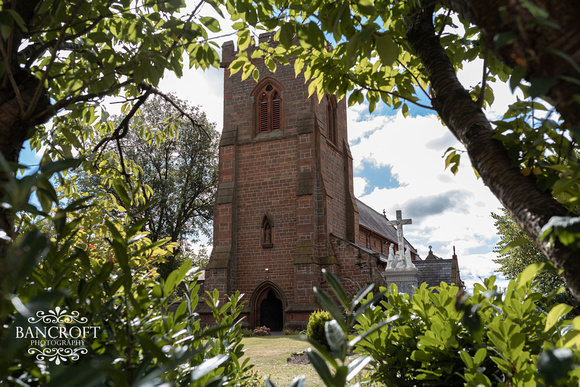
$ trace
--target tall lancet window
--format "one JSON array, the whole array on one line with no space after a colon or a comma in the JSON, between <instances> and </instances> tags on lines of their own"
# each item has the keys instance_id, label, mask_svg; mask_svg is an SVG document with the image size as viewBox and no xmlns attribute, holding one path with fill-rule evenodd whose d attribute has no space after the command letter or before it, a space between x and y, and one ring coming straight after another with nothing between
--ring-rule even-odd
<instances>
[{"instance_id":1,"label":"tall lancet window","mask_svg":"<svg viewBox=\"0 0 580 387\"><path fill-rule=\"evenodd\" d=\"M281 101L280 92L269 82L258 95L258 110L257 114L258 122L258 132L260 133L269 132L281 129Z\"/></svg>"},{"instance_id":2,"label":"tall lancet window","mask_svg":"<svg viewBox=\"0 0 580 387\"><path fill-rule=\"evenodd\" d=\"M327 107L327 130L328 140L332 142L332 143L336 145L337 141L336 114L337 109L336 96L329 96L327 93L326 97Z\"/></svg>"}]
</instances>

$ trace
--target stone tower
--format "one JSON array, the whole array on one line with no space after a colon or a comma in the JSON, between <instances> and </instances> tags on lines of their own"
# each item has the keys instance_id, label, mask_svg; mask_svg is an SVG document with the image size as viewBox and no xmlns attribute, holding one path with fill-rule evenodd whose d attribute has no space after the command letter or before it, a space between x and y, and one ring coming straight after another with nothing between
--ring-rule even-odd
<instances>
[{"instance_id":1,"label":"stone tower","mask_svg":"<svg viewBox=\"0 0 580 387\"><path fill-rule=\"evenodd\" d=\"M246 321L250 326L267 325L273 330L304 327L311 312L319 307L312 289L323 284L322 268L338 273L362 265L339 256L346 251L341 242L357 241L359 231L357 204L353 194L352 161L347 138L346 102L326 94L320 102L315 95L308 97L308 87L302 75L295 77L293 62L286 66L278 65L276 73L269 73L262 60L254 60L261 74L258 83L251 78L242 81L240 73L231 76L227 67L235 58L234 44L230 42L223 44L222 63L224 70L224 125L219 150L219 180L214 219L214 246L205 275L205 290L218 289L222 295L237 291L244 292ZM272 34L262 34L258 40L272 44Z\"/></svg>"}]
</instances>

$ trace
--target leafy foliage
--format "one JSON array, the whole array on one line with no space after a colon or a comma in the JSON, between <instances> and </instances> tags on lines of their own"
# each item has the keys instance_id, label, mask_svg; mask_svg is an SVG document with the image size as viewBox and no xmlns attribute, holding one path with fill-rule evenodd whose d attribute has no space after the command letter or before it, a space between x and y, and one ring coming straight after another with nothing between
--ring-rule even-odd
<instances>
[{"instance_id":1,"label":"leafy foliage","mask_svg":"<svg viewBox=\"0 0 580 387\"><path fill-rule=\"evenodd\" d=\"M171 95L171 103L160 97L153 97L145 103L131 125L135 128L120 142L126 163L133 163L140 169L138 179L151 188L156 202L147 206L143 214L147 217L146 227L154 241L169 236L174 243L186 239L194 241L201 235L210 236L210 223L213 218L213 201L217 184L217 144L219 136L214 124L209 123L204 113ZM174 109L175 103L187 116Z\"/></svg>"},{"instance_id":2,"label":"leafy foliage","mask_svg":"<svg viewBox=\"0 0 580 387\"><path fill-rule=\"evenodd\" d=\"M156 87L167 72L182 76L185 56L189 57L190 67L205 68L219 66L219 56L209 35L221 30L217 19L200 13L202 5L207 3L216 14L223 15L217 2L202 1L189 10L181 0L157 3L121 1L98 1L92 2L24 0L15 2L1 2L0 21L0 53L2 60L0 67L0 98L3 102L0 108L0 137L8 139L0 144L0 153L9 162L16 162L24 141L31 138L32 148L46 152L40 166L47 165L53 161L80 158L86 163L94 162L99 167L111 166L111 154L98 151L106 142L117 141L126 136L130 119L151 94L164 95ZM117 128L109 121L105 103L101 104L105 97L118 97L127 101L121 111L127 115ZM0 226L7 237L12 237L14 216L10 209L0 208ZM5 255L8 242L0 240L0 259ZM120 164L121 173L127 173ZM53 118L49 125L43 125ZM46 207L48 200L42 203Z\"/></svg>"},{"instance_id":3,"label":"leafy foliage","mask_svg":"<svg viewBox=\"0 0 580 387\"><path fill-rule=\"evenodd\" d=\"M319 311L315 311L310 315L307 327L306 337L318 343L328 349L330 349L326 338L325 331L325 322L333 320L329 312L321 310L317 310Z\"/></svg>"},{"instance_id":4,"label":"leafy foliage","mask_svg":"<svg viewBox=\"0 0 580 387\"><path fill-rule=\"evenodd\" d=\"M329 272L323 273L334 293L334 299L320 289L316 290L317 297L334 319L325 323L325 332L331 351L309 339L314 348L307 351L311 362L326 386L343 386L364 368L363 383L375 383L388 386L439 385L492 386L553 385L576 386L580 380L580 316L568 321L565 316L572 308L564 304L555 304L547 314L537 308L536 302L542 295L534 290L537 286L535 275L540 266L533 265L528 268L501 293L495 283L495 276L485 279L483 284L476 284L473 296L445 283L428 289L425 283L411 296L399 292L395 284L373 295L373 284L361 290L353 299L349 300L341 283ZM346 365L346 356L352 349L361 356ZM304 378L296 378L291 386L305 386Z\"/></svg>"},{"instance_id":5,"label":"leafy foliage","mask_svg":"<svg viewBox=\"0 0 580 387\"><path fill-rule=\"evenodd\" d=\"M549 192L572 211L579 205L580 195L580 184L576 178L580 169L577 151L575 151L575 142L570 136L565 124L560 120L553 118L554 113L546 103L540 100L526 100L516 102L510 105L501 120L492 121L495 126L496 138L502 142L509 154L514 166L519 167L523 176L533 176L538 186L541 190Z\"/></svg>"},{"instance_id":6,"label":"leafy foliage","mask_svg":"<svg viewBox=\"0 0 580 387\"><path fill-rule=\"evenodd\" d=\"M192 66L205 68L219 65L217 52L208 42L208 33L220 31L216 19L199 14L199 5L194 11L184 12L186 4L178 1L157 3L119 1L112 3L103 1L80 3L67 1L55 6L49 1L22 2L17 11L8 11L12 18L2 18L2 33L7 49L2 50L4 64L18 63L20 68L35 75L43 81L38 85L38 92L46 92L53 105L38 114L52 116L62 108L78 111L80 119L88 124L95 115L95 107L86 104L106 95L115 95L126 92L128 97L138 97L143 82L155 87L166 71L175 72L179 77L183 70L183 54L187 52ZM0 75L4 80L16 77L14 66L1 66ZM216 2L209 2L217 13L221 14ZM34 105L27 108L34 112ZM7 6L3 3L3 15Z\"/></svg>"},{"instance_id":7,"label":"leafy foliage","mask_svg":"<svg viewBox=\"0 0 580 387\"><path fill-rule=\"evenodd\" d=\"M580 377L580 357L576 346L580 333L579 319L569 320L560 318L572 308L561 304L555 305L548 314L542 313L534 303L543 296L533 290L535 286L529 271L520 276L519 283L513 280L502 295L495 284L495 276L484 280L484 284L476 284L474 294L470 296L443 283L438 287L428 289L424 284L412 297L398 292L393 284L386 296L376 307L367 309L359 321L357 332L367 331L389 316L401 316L389 324L389 328L377 331L360 342L356 351L373 356L371 379L399 386L414 385L420 380L422 385L462 385L475 386L540 385L550 381L550 385L576 385Z\"/></svg>"},{"instance_id":8,"label":"leafy foliage","mask_svg":"<svg viewBox=\"0 0 580 387\"><path fill-rule=\"evenodd\" d=\"M211 385L236 380L249 369L248 360L240 361L242 350L239 318L242 308L239 293L232 295L222 306L217 292L208 295L208 305L217 324L213 329L203 330L194 311L199 302L196 282L183 283L191 267L191 260L163 280L156 273L156 264L176 246L165 238L154 243L143 230L145 218L133 223L129 217L112 216L99 219L98 227L84 228L88 224L94 223L92 208L86 205L88 198L60 200L51 182L52 173L64 174L66 168L80 164L75 160L47 163L38 173L20 178L9 177L2 187L9 195L4 197L2 204L10 207L20 214L19 232L6 257L14 274L1 280L3 296L0 305L0 319L9 329L3 330L0 339L0 377L14 384L67 386L90 385L157 385L169 380L176 383ZM87 341L90 350L73 364L40 361L25 352L27 341L16 337L16 327L30 328L29 318L37 311L57 308L77 311L90 325L98 328L99 334ZM121 185L114 185L122 206L131 207L130 194ZM29 203L31 195L36 189L42 209L38 209ZM182 299L174 301L172 295L178 286L183 286Z\"/></svg>"},{"instance_id":9,"label":"leafy foliage","mask_svg":"<svg viewBox=\"0 0 580 387\"><path fill-rule=\"evenodd\" d=\"M545 263L545 269L537 273L535 284L537 292L544 296L538 301L543 309L548 309L551 305L559 303L566 302L578 307L578 301L571 296L567 291L563 291L565 287L565 282L561 279L557 270L550 264L546 257L532 240L526 235L504 209L503 215L493 214L490 215L495 219L495 225L500 238L493 251L500 255L494 262L499 263L501 267L497 270L502 273L507 279L515 279L530 265L536 263Z\"/></svg>"},{"instance_id":10,"label":"leafy foliage","mask_svg":"<svg viewBox=\"0 0 580 387\"><path fill-rule=\"evenodd\" d=\"M330 313L332 320L324 322L324 331L328 348L311 338L307 339L314 349L308 348L307 356L318 374L326 386L344 387L360 373L372 359L369 355L358 357L354 359L349 359L349 355L358 343L366 337L392 321L396 320L399 316L394 316L386 319L370 329L357 335L353 338L349 337L351 331L354 327L358 318L377 301L382 297L382 292L372 297L369 302L361 303L375 286L371 284L361 289L353 298L349 299L344 288L338 279L330 272L323 269L323 274L338 301L338 304L322 289L314 288L315 293L321 304ZM304 376L298 376L292 381L292 387L305 386ZM267 379L267 386L274 385Z\"/></svg>"},{"instance_id":11,"label":"leafy foliage","mask_svg":"<svg viewBox=\"0 0 580 387\"><path fill-rule=\"evenodd\" d=\"M136 112L126 136L120 140L103 145L98 154L92 154L92 150L113 133L112 126L106 125L100 133L91 133L86 140L72 146L73 152L87 159L74 176L61 180L59 190L69 195L76 196L89 194L94 198L89 201L95 203L113 201L120 203L121 199L114 185L123 184L132 190L126 196L132 200L130 206L116 209L120 214L125 212L134 220L146 219L144 226L149 238L155 242L164 238L179 243L174 252L160 268L161 274L165 277L186 259L198 257L192 250L191 243L199 240L199 235L210 236L210 222L213 217L213 201L217 184L217 132L207 119L204 113L171 95L162 97L152 97ZM74 125L69 119L63 118L57 121L58 127ZM46 141L38 136L34 142L38 148ZM52 157L59 156L50 150L46 153ZM117 118L114 122L118 125L122 118Z\"/></svg>"}]
</instances>

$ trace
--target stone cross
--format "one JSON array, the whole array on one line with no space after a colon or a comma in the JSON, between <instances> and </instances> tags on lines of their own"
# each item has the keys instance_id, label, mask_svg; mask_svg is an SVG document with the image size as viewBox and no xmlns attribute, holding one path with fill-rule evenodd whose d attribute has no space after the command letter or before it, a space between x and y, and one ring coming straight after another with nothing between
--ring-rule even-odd
<instances>
[{"instance_id":1,"label":"stone cross","mask_svg":"<svg viewBox=\"0 0 580 387\"><path fill-rule=\"evenodd\" d=\"M396 220L392 221L388 221L388 223L396 227L397 232L398 246L398 250L400 257L404 257L404 248L403 225L406 224L412 224L412 219L402 219L402 211L397 209L396 214Z\"/></svg>"}]
</instances>

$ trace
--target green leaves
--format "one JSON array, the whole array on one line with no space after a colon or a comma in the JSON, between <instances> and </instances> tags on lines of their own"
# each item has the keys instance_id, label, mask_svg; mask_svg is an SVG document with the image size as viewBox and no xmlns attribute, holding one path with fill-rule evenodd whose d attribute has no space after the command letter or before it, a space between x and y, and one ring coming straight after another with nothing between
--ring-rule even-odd
<instances>
[{"instance_id":1,"label":"green leaves","mask_svg":"<svg viewBox=\"0 0 580 387\"><path fill-rule=\"evenodd\" d=\"M533 98L546 95L552 86L553 86L559 81L555 78L539 78L535 77L530 79L530 86L527 90L527 93Z\"/></svg>"},{"instance_id":2,"label":"green leaves","mask_svg":"<svg viewBox=\"0 0 580 387\"><path fill-rule=\"evenodd\" d=\"M556 349L551 349L540 354L537 365L538 367L538 372L548 385L555 385L564 379L568 379L568 373L576 367L574 360L574 354L572 350L568 348L560 348Z\"/></svg>"},{"instance_id":3,"label":"green leaves","mask_svg":"<svg viewBox=\"0 0 580 387\"><path fill-rule=\"evenodd\" d=\"M344 288L338 279L330 272L323 269L324 277L341 305L337 305L327 293L319 289L315 289L315 293L323 305L332 315L333 319L325 322L324 332L329 348L325 348L315 337L316 333L314 325L320 324L313 319L321 319L326 312L316 312L312 315L308 325L308 340L314 346L315 350L309 349L308 356L313 366L326 386L344 386L372 361L372 356L364 356L349 362L347 358L357 343L398 317L387 319L368 331L361 333L349 338L350 332L356 323L357 319L377 301L383 296L382 291L370 299L365 300L375 286L369 285L361 289L354 298L349 299ZM331 370L328 365L334 369L334 375Z\"/></svg>"},{"instance_id":4,"label":"green leaves","mask_svg":"<svg viewBox=\"0 0 580 387\"><path fill-rule=\"evenodd\" d=\"M0 33L3 39L7 39L11 35L13 27L16 24L22 31L27 32L27 28L22 18L15 10L9 9L4 9L0 11Z\"/></svg>"},{"instance_id":5,"label":"green leaves","mask_svg":"<svg viewBox=\"0 0 580 387\"><path fill-rule=\"evenodd\" d=\"M577 241L580 240L580 218L569 216L563 217L557 216L553 216L546 225L542 226L542 234L541 238L545 239L549 237L550 244L557 238L563 244L568 246L572 245L578 248Z\"/></svg>"},{"instance_id":6,"label":"green leaves","mask_svg":"<svg viewBox=\"0 0 580 387\"><path fill-rule=\"evenodd\" d=\"M548 314L546 320L546 324L544 330L545 333L555 326L559 319L564 315L568 313L573 309L571 306L564 304L558 304L554 305Z\"/></svg>"},{"instance_id":7,"label":"green leaves","mask_svg":"<svg viewBox=\"0 0 580 387\"><path fill-rule=\"evenodd\" d=\"M453 174L457 174L459 168L461 156L458 150L452 147L449 147L445 152L443 157L445 157L445 169L449 168L447 167L451 167L450 169Z\"/></svg>"},{"instance_id":8,"label":"green leaves","mask_svg":"<svg viewBox=\"0 0 580 387\"><path fill-rule=\"evenodd\" d=\"M229 356L224 354L220 354L203 362L203 363L196 367L194 369L191 375L191 381L196 382L207 375L211 372L218 368L228 360Z\"/></svg>"},{"instance_id":9,"label":"green leaves","mask_svg":"<svg viewBox=\"0 0 580 387\"><path fill-rule=\"evenodd\" d=\"M293 43L294 33L295 35L294 24L292 23L285 23L280 29L277 34L279 40L282 45L286 48L291 48Z\"/></svg>"},{"instance_id":10,"label":"green leaves","mask_svg":"<svg viewBox=\"0 0 580 387\"><path fill-rule=\"evenodd\" d=\"M202 16L200 19L201 23L205 26L212 32L216 33L221 31L221 28L218 21L215 18L211 17L206 17Z\"/></svg>"},{"instance_id":11,"label":"green leaves","mask_svg":"<svg viewBox=\"0 0 580 387\"><path fill-rule=\"evenodd\" d=\"M528 243L529 239L523 237L519 237L519 238L509 242L504 248L499 251L500 254L505 254L507 253L511 250L515 248L523 245L526 243Z\"/></svg>"},{"instance_id":12,"label":"green leaves","mask_svg":"<svg viewBox=\"0 0 580 387\"><path fill-rule=\"evenodd\" d=\"M347 43L346 50L345 65L347 69L352 67L356 62L358 58L359 54L359 48L363 45L369 44L368 42L372 35L376 30L376 25L370 25L361 30L356 32Z\"/></svg>"},{"instance_id":13,"label":"green leaves","mask_svg":"<svg viewBox=\"0 0 580 387\"><path fill-rule=\"evenodd\" d=\"M395 62L398 56L398 46L393 40L391 36L387 34L382 35L377 35L375 38L376 49L381 61L384 66L392 66Z\"/></svg>"},{"instance_id":14,"label":"green leaves","mask_svg":"<svg viewBox=\"0 0 580 387\"><path fill-rule=\"evenodd\" d=\"M385 296L389 300L381 302L365 312L358 320L357 335L371 331L382 323L386 317L398 315L398 319L392 320L387 329L378 329L357 344L356 353L373 356L373 368L370 375L371 381L392 380L398 385L421 381L450 385L475 385L492 386L503 380L513 384L543 383L536 369L536 361L539 371L541 367L538 357L544 351L550 352L554 344L570 348L580 331L569 332L580 326L560 319L571 307L559 304L547 315L540 312L534 303L539 297L533 290L534 284L530 281L519 285L512 280L503 295L498 294L494 279L485 279L484 284L476 284L474 294L457 293L458 289L445 284L430 289L423 284L410 299L408 295L400 294L394 286ZM461 316L472 309L481 321L479 328L472 331ZM578 381L578 376L568 372L573 369L567 361L569 353L562 353L564 371L557 378L567 375L572 386Z\"/></svg>"}]
</instances>

